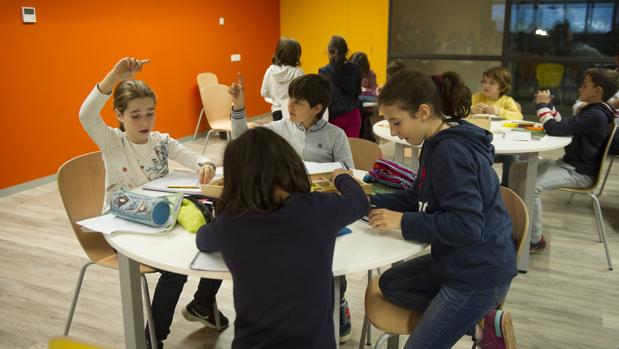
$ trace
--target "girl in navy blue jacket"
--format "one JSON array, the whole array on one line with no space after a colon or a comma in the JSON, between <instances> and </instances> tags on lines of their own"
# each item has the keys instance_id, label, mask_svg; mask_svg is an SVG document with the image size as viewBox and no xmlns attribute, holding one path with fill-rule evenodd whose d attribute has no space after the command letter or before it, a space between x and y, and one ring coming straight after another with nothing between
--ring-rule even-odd
<instances>
[{"instance_id":1,"label":"girl in navy blue jacket","mask_svg":"<svg viewBox=\"0 0 619 349\"><path fill-rule=\"evenodd\" d=\"M494 152L490 133L461 119L470 113L471 93L457 73L450 72L431 77L409 69L396 75L387 82L379 97L379 109L389 123L392 133L414 145L423 144L418 178L411 190L372 197L372 202L377 208L370 212L370 224L376 229L402 229L402 238L431 244L431 253L397 265L382 274L379 284L384 297L391 302L403 307L423 311L423 316L407 342L405 348L451 348L465 333L473 336L477 344L483 348L513 348L515 342L509 314L496 309L503 300L516 273L515 248L511 236L511 221L502 201L498 178L492 167ZM476 322L484 317L484 329L476 327Z\"/></svg>"}]
</instances>

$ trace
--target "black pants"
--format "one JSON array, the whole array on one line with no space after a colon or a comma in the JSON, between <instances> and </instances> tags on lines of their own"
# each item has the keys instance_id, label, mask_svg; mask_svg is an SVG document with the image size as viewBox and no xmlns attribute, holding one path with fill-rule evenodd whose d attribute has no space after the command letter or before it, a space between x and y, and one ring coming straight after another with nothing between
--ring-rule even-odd
<instances>
[{"instance_id":1,"label":"black pants","mask_svg":"<svg viewBox=\"0 0 619 349\"><path fill-rule=\"evenodd\" d=\"M277 121L282 119L283 117L282 111L280 110L274 110L276 111L272 111L272 117L273 121Z\"/></svg>"},{"instance_id":2,"label":"black pants","mask_svg":"<svg viewBox=\"0 0 619 349\"><path fill-rule=\"evenodd\" d=\"M160 271L161 274L154 293L152 303L152 310L156 332L156 337L158 341L162 341L166 339L170 332L170 328L174 314L175 309L184 285L187 280L187 275L178 274L165 271ZM211 306L215 302L215 297L223 281L205 278L201 278L199 284L198 288L194 296L194 300L200 309Z\"/></svg>"}]
</instances>

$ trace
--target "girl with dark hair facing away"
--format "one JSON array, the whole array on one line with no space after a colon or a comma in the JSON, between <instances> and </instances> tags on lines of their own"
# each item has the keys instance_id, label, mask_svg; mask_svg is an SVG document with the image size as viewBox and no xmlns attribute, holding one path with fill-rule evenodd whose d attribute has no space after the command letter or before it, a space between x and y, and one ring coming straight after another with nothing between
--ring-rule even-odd
<instances>
[{"instance_id":1,"label":"girl with dark hair facing away","mask_svg":"<svg viewBox=\"0 0 619 349\"><path fill-rule=\"evenodd\" d=\"M396 305L424 312L423 316L406 343L405 348L451 348L465 333L474 336L475 343L483 348L514 348L515 342L509 313L496 309L504 298L516 273L515 253L511 222L502 200L497 176L492 167L494 152L490 133L462 119L470 113L471 93L457 73L449 72L431 77L412 70L405 70L390 78L379 96L379 109L389 123L392 134L414 145L424 144L420 157L419 175L411 189L397 193L372 196L371 201L377 208L372 210L369 216L370 225L377 230L401 229L403 238L431 244L432 253L401 263L384 272L380 277L379 284L384 297ZM475 325L483 317L483 330Z\"/></svg>"},{"instance_id":2,"label":"girl with dark hair facing away","mask_svg":"<svg viewBox=\"0 0 619 349\"><path fill-rule=\"evenodd\" d=\"M202 183L208 183L215 175L215 164L209 159L185 147L167 134L154 131L156 98L152 90L145 82L132 79L150 61L131 58L123 58L117 62L110 72L94 87L80 108L79 119L84 129L101 150L106 170L105 183L106 188L104 210L108 207L111 194L120 189L129 190L168 174L168 159L172 159L189 168L196 170ZM152 310L156 332L155 336L157 343L150 343L150 335L147 328L146 338L148 346L154 348L163 348L162 342L169 334L174 312L184 285L188 276L160 270L161 275L157 284L152 302ZM192 301L183 310L183 315L190 321L198 321L211 328L216 328L214 304L216 294L222 281L202 278ZM120 124L120 128L113 128L106 125L100 114L113 91L113 111ZM228 320L219 311L220 323L223 328L228 327Z\"/></svg>"},{"instance_id":3,"label":"girl with dark hair facing away","mask_svg":"<svg viewBox=\"0 0 619 349\"><path fill-rule=\"evenodd\" d=\"M261 87L261 95L265 98L270 98L274 101L271 107L273 120L276 121L282 119L282 113L281 109L288 107L282 104L288 97L288 86L293 79L304 74L300 66L301 47L298 41L284 37L282 37L278 42L272 61L272 65L269 66L264 75Z\"/></svg>"},{"instance_id":4,"label":"girl with dark hair facing away","mask_svg":"<svg viewBox=\"0 0 619 349\"><path fill-rule=\"evenodd\" d=\"M375 72L371 69L369 61L367 55L363 52L354 52L350 57L350 61L358 65L359 66L362 80L361 85L361 94L359 98L363 101L376 101L377 91L377 80Z\"/></svg>"},{"instance_id":5,"label":"girl with dark hair facing away","mask_svg":"<svg viewBox=\"0 0 619 349\"><path fill-rule=\"evenodd\" d=\"M310 192L311 184L303 163L297 153L285 139L267 128L257 127L248 131L227 145L224 155L224 189L217 206L218 215L212 223L203 226L197 233L197 247L202 251L220 251L232 275L234 300L236 315L233 348L335 348L333 313L333 286L332 263L336 236L339 230L364 216L369 211L369 203L362 189L346 170L338 169L333 172L334 183L341 194Z\"/></svg>"},{"instance_id":6,"label":"girl with dark hair facing away","mask_svg":"<svg viewBox=\"0 0 619 349\"><path fill-rule=\"evenodd\" d=\"M329 64L319 69L319 74L326 76L331 81L332 87L331 93L332 97L329 107L329 121L335 125L343 129L348 137L359 137L361 126L361 118L358 99L361 89L361 74L358 66L347 59L348 47L346 41L341 36L333 36L328 44Z\"/></svg>"}]
</instances>

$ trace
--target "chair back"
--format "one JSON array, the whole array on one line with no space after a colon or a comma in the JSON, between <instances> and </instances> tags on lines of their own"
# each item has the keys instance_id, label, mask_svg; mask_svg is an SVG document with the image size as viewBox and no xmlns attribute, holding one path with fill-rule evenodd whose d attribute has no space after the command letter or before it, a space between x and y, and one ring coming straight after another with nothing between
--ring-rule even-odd
<instances>
[{"instance_id":1,"label":"chair back","mask_svg":"<svg viewBox=\"0 0 619 349\"><path fill-rule=\"evenodd\" d=\"M516 249L517 256L519 257L523 250L524 245L528 232L529 220L527 208L522 200L515 192L508 188L501 186L500 189L502 198L505 206L512 221L512 236Z\"/></svg>"},{"instance_id":2,"label":"chair back","mask_svg":"<svg viewBox=\"0 0 619 349\"><path fill-rule=\"evenodd\" d=\"M491 120L488 118L483 118L467 117L466 120L471 123L483 129L490 131L491 127Z\"/></svg>"},{"instance_id":3,"label":"chair back","mask_svg":"<svg viewBox=\"0 0 619 349\"><path fill-rule=\"evenodd\" d=\"M218 84L218 80L217 76L213 73L209 72L205 72L198 74L196 78L199 89L205 86L216 84Z\"/></svg>"},{"instance_id":4,"label":"chair back","mask_svg":"<svg viewBox=\"0 0 619 349\"><path fill-rule=\"evenodd\" d=\"M75 222L99 215L103 208L105 181L105 170L101 152L97 151L78 156L65 162L59 169L57 175L57 181L58 189L70 223L77 238L84 251L91 260L97 261L104 257L114 254L114 251L101 234L83 232Z\"/></svg>"},{"instance_id":5,"label":"chair back","mask_svg":"<svg viewBox=\"0 0 619 349\"><path fill-rule=\"evenodd\" d=\"M364 139L358 138L353 138L349 137L348 139L350 146L354 164L356 169L367 171L371 170L375 161L382 158L382 152L379 146L375 143Z\"/></svg>"},{"instance_id":6,"label":"chair back","mask_svg":"<svg viewBox=\"0 0 619 349\"><path fill-rule=\"evenodd\" d=\"M228 92L228 86L220 84L219 84L205 86L200 88L200 93L206 117L212 129L221 130L231 130L231 123L230 118L231 114L232 98Z\"/></svg>"},{"instance_id":7,"label":"chair back","mask_svg":"<svg viewBox=\"0 0 619 349\"><path fill-rule=\"evenodd\" d=\"M593 190L598 186L603 176L602 175L604 167L605 167L608 156L609 150L613 141L615 133L616 133L617 125L614 121L609 126L608 136L599 168L598 172L595 178L591 188Z\"/></svg>"},{"instance_id":8,"label":"chair back","mask_svg":"<svg viewBox=\"0 0 619 349\"><path fill-rule=\"evenodd\" d=\"M565 69L564 65L555 63L543 63L536 66L536 79L539 87L559 87L562 81L564 74Z\"/></svg>"}]
</instances>

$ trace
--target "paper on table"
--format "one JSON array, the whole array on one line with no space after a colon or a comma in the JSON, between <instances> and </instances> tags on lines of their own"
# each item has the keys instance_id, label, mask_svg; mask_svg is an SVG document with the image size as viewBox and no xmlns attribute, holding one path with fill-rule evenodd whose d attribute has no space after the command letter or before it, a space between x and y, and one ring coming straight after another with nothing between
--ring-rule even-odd
<instances>
[{"instance_id":1,"label":"paper on table","mask_svg":"<svg viewBox=\"0 0 619 349\"><path fill-rule=\"evenodd\" d=\"M180 192L190 194L200 194L201 190L198 175L195 171L174 170L165 176L145 184L142 189L147 190L165 192ZM216 168L215 178L222 177L223 175L223 167Z\"/></svg>"},{"instance_id":2,"label":"paper on table","mask_svg":"<svg viewBox=\"0 0 619 349\"><path fill-rule=\"evenodd\" d=\"M223 259L221 253L217 252L211 252L207 253L199 251L195 256L190 264L190 268L194 270L202 270L215 271L228 272L229 270Z\"/></svg>"},{"instance_id":3,"label":"paper on table","mask_svg":"<svg viewBox=\"0 0 619 349\"><path fill-rule=\"evenodd\" d=\"M505 140L512 141L530 141L531 139L531 133L529 132L511 132L505 134Z\"/></svg>"},{"instance_id":4,"label":"paper on table","mask_svg":"<svg viewBox=\"0 0 619 349\"><path fill-rule=\"evenodd\" d=\"M183 194L179 193L177 194L170 194L168 197L174 205L167 223L160 227L155 227L131 221L118 217L111 213L75 222L79 225L91 231L105 234L122 233L129 233L150 234L167 232L175 227L182 202L182 198Z\"/></svg>"},{"instance_id":5,"label":"paper on table","mask_svg":"<svg viewBox=\"0 0 619 349\"><path fill-rule=\"evenodd\" d=\"M340 169L346 167L340 162L320 163L303 161L307 171L310 175L320 173L330 173L335 169Z\"/></svg>"}]
</instances>

